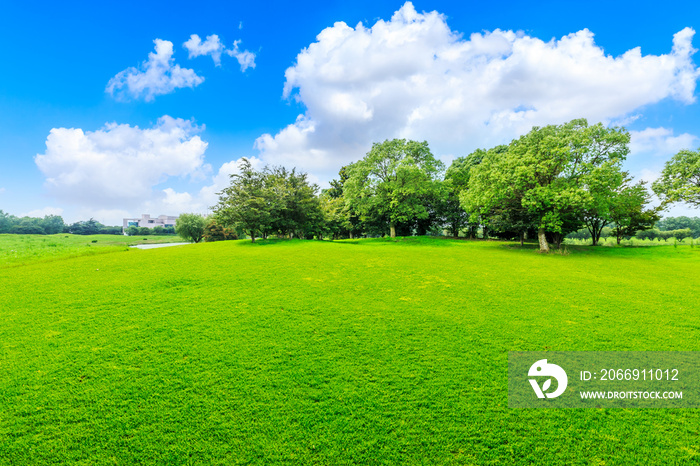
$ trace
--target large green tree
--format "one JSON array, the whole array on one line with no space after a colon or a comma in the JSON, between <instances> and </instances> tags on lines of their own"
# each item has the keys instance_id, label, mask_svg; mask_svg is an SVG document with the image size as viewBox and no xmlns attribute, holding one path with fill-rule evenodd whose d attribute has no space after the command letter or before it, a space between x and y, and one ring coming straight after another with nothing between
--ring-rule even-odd
<instances>
[{"instance_id":1,"label":"large green tree","mask_svg":"<svg viewBox=\"0 0 700 466\"><path fill-rule=\"evenodd\" d=\"M401 139L394 139L374 144L372 148L362 160L348 166L348 178L344 185L344 195L349 209L359 213L363 221L381 221L388 225L391 237L396 237L396 225L427 218L431 215L426 201L438 188L438 178L444 170L444 165L432 155L427 143Z\"/></svg>"},{"instance_id":2,"label":"large green tree","mask_svg":"<svg viewBox=\"0 0 700 466\"><path fill-rule=\"evenodd\" d=\"M576 218L592 195L588 187L595 175L596 170L605 164L619 165L628 153L629 134L626 130L618 128L606 128L600 123L590 127L585 119L578 119L565 124L534 128L527 134L513 141L505 152L489 151L470 177L469 186L462 198L462 205L474 215L478 213L488 216L497 213L521 219L523 226L531 221L537 227L540 250L545 252L550 250L545 233L549 232L561 238L570 231L578 229Z\"/></svg>"},{"instance_id":3,"label":"large green tree","mask_svg":"<svg viewBox=\"0 0 700 466\"><path fill-rule=\"evenodd\" d=\"M271 228L284 236L308 237L322 235L323 217L318 196L318 186L309 182L308 175L295 169L289 170L283 167L275 167L271 169L266 169L264 173L267 189L271 190L275 202L270 204L273 208Z\"/></svg>"},{"instance_id":4,"label":"large green tree","mask_svg":"<svg viewBox=\"0 0 700 466\"><path fill-rule=\"evenodd\" d=\"M264 234L271 229L273 219L273 213L276 208L276 200L268 186L265 174L255 170L249 160L243 158L239 166L239 173L231 174L231 184L219 193L219 202L214 208L217 217L225 226L235 226L246 232L254 243L257 234Z\"/></svg>"},{"instance_id":5,"label":"large green tree","mask_svg":"<svg viewBox=\"0 0 700 466\"><path fill-rule=\"evenodd\" d=\"M666 163L660 178L652 184L653 191L657 194L664 204L675 202L684 202L700 209L700 151L682 150Z\"/></svg>"},{"instance_id":6,"label":"large green tree","mask_svg":"<svg viewBox=\"0 0 700 466\"><path fill-rule=\"evenodd\" d=\"M203 239L207 222L207 218L199 214L193 213L186 213L179 216L176 221L175 230L179 236L188 241L198 243Z\"/></svg>"}]
</instances>

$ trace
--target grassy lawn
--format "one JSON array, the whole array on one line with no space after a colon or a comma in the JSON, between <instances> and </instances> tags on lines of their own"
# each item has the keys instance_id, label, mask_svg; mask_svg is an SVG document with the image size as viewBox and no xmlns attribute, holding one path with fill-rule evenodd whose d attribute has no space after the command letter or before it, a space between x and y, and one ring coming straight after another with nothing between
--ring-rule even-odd
<instances>
[{"instance_id":1,"label":"grassy lawn","mask_svg":"<svg viewBox=\"0 0 700 466\"><path fill-rule=\"evenodd\" d=\"M613 248L569 247L570 255L543 255L505 243L409 238L402 240L223 242L148 250L127 250L123 243L100 254L81 255L95 243L53 261L25 260L22 266L0 266L0 464L558 464L698 464L700 460L700 410L660 409L515 410L507 407L507 351L700 351L700 247Z\"/></svg>"},{"instance_id":2,"label":"grassy lawn","mask_svg":"<svg viewBox=\"0 0 700 466\"><path fill-rule=\"evenodd\" d=\"M86 255L100 254L122 250L129 246L140 244L150 244L176 242L184 241L178 236L169 235L157 236L89 235L58 234L54 235L30 235L0 234L0 267L25 264L40 261L48 261Z\"/></svg>"}]
</instances>

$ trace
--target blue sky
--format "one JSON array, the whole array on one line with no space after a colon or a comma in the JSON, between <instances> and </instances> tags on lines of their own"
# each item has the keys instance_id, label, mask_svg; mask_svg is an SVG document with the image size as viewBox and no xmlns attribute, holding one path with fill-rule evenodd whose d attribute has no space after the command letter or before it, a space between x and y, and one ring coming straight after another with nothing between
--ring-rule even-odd
<instances>
[{"instance_id":1,"label":"blue sky","mask_svg":"<svg viewBox=\"0 0 700 466\"><path fill-rule=\"evenodd\" d=\"M667 159L680 149L700 147L700 109L697 97L697 36L700 8L696 2L673 2L673 8L660 8L657 2L454 2L417 0L411 3L372 1L326 3L316 2L122 2L108 6L100 2L7 4L0 19L3 71L0 76L0 209L15 215L59 213L68 222L94 217L106 224L121 224L121 217L207 211L243 156L259 164L298 166L323 186L343 165L362 157L373 143L397 136L429 141L433 153L448 162L477 148L506 143L535 124L560 123L578 117L626 126L634 136L626 167L637 178L653 180ZM668 215L698 215L697 210L676 206Z\"/></svg>"}]
</instances>

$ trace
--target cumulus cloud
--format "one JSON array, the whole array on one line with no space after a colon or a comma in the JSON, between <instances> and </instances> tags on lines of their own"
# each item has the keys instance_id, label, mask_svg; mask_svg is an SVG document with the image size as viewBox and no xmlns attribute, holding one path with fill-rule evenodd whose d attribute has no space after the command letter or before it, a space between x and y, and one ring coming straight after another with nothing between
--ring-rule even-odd
<instances>
[{"instance_id":1,"label":"cumulus cloud","mask_svg":"<svg viewBox=\"0 0 700 466\"><path fill-rule=\"evenodd\" d=\"M134 208L154 195L153 187L172 177L201 177L210 167L204 163L204 154L208 144L197 135L203 128L190 121L162 116L154 127L144 129L126 124L111 123L96 131L87 131L77 128L53 128L46 141L46 152L35 157L35 162L46 178L45 186L49 192L58 198L78 205L99 209ZM168 192L161 196L167 199Z\"/></svg>"},{"instance_id":2,"label":"cumulus cloud","mask_svg":"<svg viewBox=\"0 0 700 466\"><path fill-rule=\"evenodd\" d=\"M240 66L242 72L249 68L255 68L255 54L249 51L239 49L240 40L236 40L238 41L234 41L233 48L225 51L228 55L236 58Z\"/></svg>"},{"instance_id":3,"label":"cumulus cloud","mask_svg":"<svg viewBox=\"0 0 700 466\"><path fill-rule=\"evenodd\" d=\"M467 38L450 29L444 16L435 11L420 13L408 1L387 21L379 20L371 28L359 23L354 29L341 21L320 32L316 41L300 52L294 65L285 71L284 97L296 99L306 107L305 113L275 135L264 134L254 143L263 160L303 168L328 178L342 165L363 156L372 143L396 136L428 141L435 153L464 155L475 148L506 142L536 125L562 122L579 117L606 122L637 118L632 113L644 106L670 98L686 104L693 103L698 71L691 59L693 30L687 27L675 35L670 53L662 55L643 55L639 47L616 57L608 55L595 43L593 33L586 29L547 41L518 32L501 30L473 34Z\"/></svg>"},{"instance_id":4,"label":"cumulus cloud","mask_svg":"<svg viewBox=\"0 0 700 466\"><path fill-rule=\"evenodd\" d=\"M658 127L656 128L647 128L641 131L630 131L631 140L630 143L630 150L631 156L646 154L650 154L661 157L668 158L683 149L694 149L698 142L698 138L692 134L686 133L674 136L674 132L671 128Z\"/></svg>"},{"instance_id":5,"label":"cumulus cloud","mask_svg":"<svg viewBox=\"0 0 700 466\"><path fill-rule=\"evenodd\" d=\"M208 36L204 42L197 34L193 34L183 45L188 51L190 59L200 56L207 55L211 56L216 66L220 66L221 62L221 55L226 54L236 58L241 68L241 72L249 68L255 68L255 54L246 50L239 50L240 40L234 41L232 49L227 49L216 34Z\"/></svg>"},{"instance_id":6,"label":"cumulus cloud","mask_svg":"<svg viewBox=\"0 0 700 466\"><path fill-rule=\"evenodd\" d=\"M155 53L149 53L148 60L142 63L140 67L130 67L120 72L110 80L106 88L106 92L118 99L125 100L131 98L137 99L142 98L146 101L153 101L156 96L170 93L180 88L194 88L204 81L203 77L199 76L191 69L182 68L174 63L172 42L165 40L155 39Z\"/></svg>"},{"instance_id":7,"label":"cumulus cloud","mask_svg":"<svg viewBox=\"0 0 700 466\"><path fill-rule=\"evenodd\" d=\"M205 41L203 43L197 34L193 34L188 41L186 41L183 45L189 52L188 58L192 59L199 56L210 55L217 66L220 66L220 61L221 55L225 48L216 34L207 36Z\"/></svg>"},{"instance_id":8,"label":"cumulus cloud","mask_svg":"<svg viewBox=\"0 0 700 466\"><path fill-rule=\"evenodd\" d=\"M59 216L63 214L64 210L62 208L54 207L44 207L44 208L32 210L28 212L20 214L20 217L35 217L42 218L49 215L55 215Z\"/></svg>"}]
</instances>

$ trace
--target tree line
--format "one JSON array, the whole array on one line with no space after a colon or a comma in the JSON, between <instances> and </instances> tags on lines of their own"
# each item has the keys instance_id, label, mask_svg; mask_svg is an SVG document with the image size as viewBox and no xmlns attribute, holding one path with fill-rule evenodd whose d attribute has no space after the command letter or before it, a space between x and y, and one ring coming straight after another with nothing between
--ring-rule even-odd
<instances>
[{"instance_id":1,"label":"tree line","mask_svg":"<svg viewBox=\"0 0 700 466\"><path fill-rule=\"evenodd\" d=\"M37 234L46 235L64 233L80 235L92 235L101 234L120 235L124 233L121 226L106 226L92 218L88 220L80 221L70 224L66 224L60 215L48 215L42 218L25 216L19 217L0 211L0 234ZM131 226L125 231L129 235L176 235L174 227L157 226L153 228Z\"/></svg>"},{"instance_id":2,"label":"tree line","mask_svg":"<svg viewBox=\"0 0 700 466\"><path fill-rule=\"evenodd\" d=\"M106 226L93 219L85 221L79 221L72 224L66 224L61 216L57 215L48 215L42 218L25 216L19 217L4 212L0 209L0 234L50 234L67 233L83 235L106 234L122 234L122 228L117 226Z\"/></svg>"},{"instance_id":3,"label":"tree line","mask_svg":"<svg viewBox=\"0 0 700 466\"><path fill-rule=\"evenodd\" d=\"M604 232L621 239L653 228L665 207L672 202L700 203L700 169L697 154L686 150L669 161L660 179L652 187L663 201L660 207L649 207L651 195L644 181L635 181L621 167L629 152L630 135L624 128L590 124L584 119L576 119L564 124L537 127L509 144L479 150L454 160L448 168L432 154L426 142L397 139L375 143L363 159L343 167L328 189L320 190L304 173L279 167L255 168L243 158L239 173L232 175L230 186L219 193L219 203L214 207L215 217L220 224L248 235L253 240L270 236L309 238L350 238L361 236L441 234L445 229L453 236L463 235L525 240L536 236L541 251L548 251L551 244L560 245L567 235L585 229L596 246Z\"/></svg>"}]
</instances>

